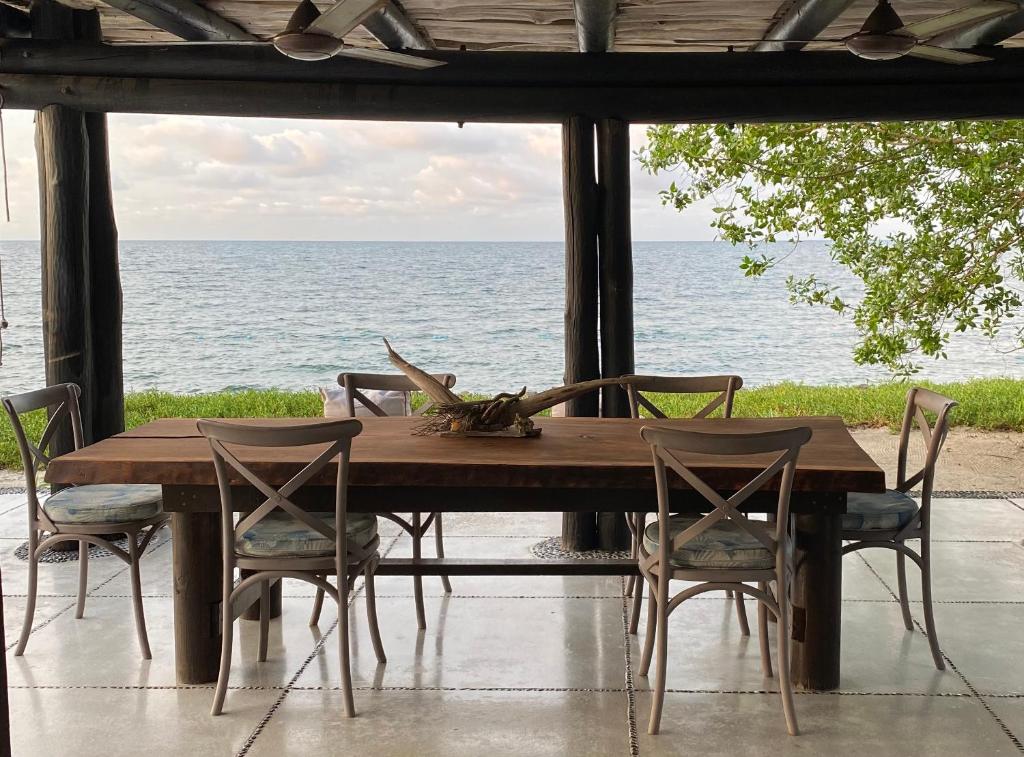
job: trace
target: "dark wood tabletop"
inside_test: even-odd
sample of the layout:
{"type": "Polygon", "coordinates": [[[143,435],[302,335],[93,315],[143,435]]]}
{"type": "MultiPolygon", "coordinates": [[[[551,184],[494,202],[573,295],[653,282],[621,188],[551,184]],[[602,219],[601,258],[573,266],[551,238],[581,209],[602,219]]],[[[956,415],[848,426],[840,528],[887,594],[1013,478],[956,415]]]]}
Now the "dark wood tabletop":
{"type": "MultiPolygon", "coordinates": [[[[641,489],[654,488],[651,452],[638,433],[645,424],[703,431],[742,433],[809,425],[814,434],[800,454],[794,485],[795,492],[884,492],[884,474],[852,437],[839,417],[637,420],[631,419],[537,418],[543,432],[539,438],[447,438],[414,434],[422,418],[361,418],[364,429],[353,441],[350,484],[355,487],[525,487],[641,489]]],[[[216,484],[209,446],[192,419],[161,419],[53,460],[45,476],[51,483],[147,483],[179,486],[216,484]]],[[[690,455],[681,457],[710,484],[722,490],[738,489],[771,461],[767,456],[737,456],[718,458],[690,455]]],[[[320,446],[304,448],[246,448],[238,456],[271,483],[284,483],[319,452],[320,446]]],[[[240,423],[259,425],[322,422],[320,418],[297,419],[238,419],[240,423]]],[[[337,471],[330,466],[313,483],[332,483],[337,471]]],[[[674,484],[685,489],[685,483],[676,478],[674,484]]]]}

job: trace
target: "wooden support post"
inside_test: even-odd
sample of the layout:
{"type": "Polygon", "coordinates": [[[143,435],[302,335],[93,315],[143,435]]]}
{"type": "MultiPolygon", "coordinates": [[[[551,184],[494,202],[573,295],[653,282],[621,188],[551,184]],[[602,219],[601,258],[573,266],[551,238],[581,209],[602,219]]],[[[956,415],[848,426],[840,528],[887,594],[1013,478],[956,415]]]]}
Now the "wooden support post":
{"type": "MultiPolygon", "coordinates": [[[[630,210],[630,179],[629,124],[618,119],[603,119],[597,123],[598,164],[601,216],[599,228],[601,377],[613,377],[634,372],[633,275],[630,210]]],[[[602,392],[601,417],[629,417],[630,413],[626,392],[617,386],[604,388],[602,392]]]]}
{"type": "MultiPolygon", "coordinates": [[[[600,343],[601,377],[614,377],[634,372],[633,281],[630,211],[630,178],[629,123],[616,119],[603,119],[597,122],[597,155],[600,220],[598,226],[599,243],[600,343]]],[[[598,543],[603,550],[628,549],[631,536],[622,513],[600,513],[598,517],[598,543]]],[[[630,411],[626,392],[618,386],[604,387],[601,392],[601,417],[630,417],[630,411]]]]}
{"type": "MultiPolygon", "coordinates": [[[[84,117],[88,144],[89,183],[88,192],[90,319],[93,376],[91,390],[83,398],[92,409],[92,430],[93,442],[124,432],[123,358],[122,353],[122,292],[119,268],[118,234],[113,204],[109,159],[107,120],[104,113],[86,113],[84,117]]],[[[102,36],[98,11],[76,12],[76,31],[79,38],[99,42],[102,36]]]]}
{"type": "MultiPolygon", "coordinates": [[[[565,369],[564,382],[569,383],[599,378],[598,315],[597,189],[595,179],[594,122],[589,118],[574,116],[563,122],[563,190],[566,244],[565,261],[565,369]]],[[[563,548],[573,550],[594,549],[597,545],[596,513],[564,513],[562,535],[563,548]]],[[[597,392],[566,402],[566,416],[598,416],[598,396],[597,392]]]]}
{"type": "MultiPolygon", "coordinates": [[[[39,165],[42,269],[42,311],[46,385],[68,382],[77,383],[87,393],[92,385],[92,366],[89,342],[90,322],[88,268],[88,151],[84,114],[60,105],[47,107],[38,113],[36,124],[36,146],[39,165]]],[[[70,427],[59,429],[50,449],[58,455],[73,449],[70,427]]],[[[81,406],[85,443],[92,443],[92,412],[90,402],[84,401],[81,406]]]]}
{"type": "MultiPolygon", "coordinates": [[[[123,383],[121,337],[122,301],[118,263],[117,234],[113,211],[105,115],[85,112],[53,104],[38,113],[36,141],[40,183],[43,321],[46,384],[73,382],[82,387],[81,408],[85,443],[92,443],[124,430],[123,383]]],[[[73,10],[51,0],[34,0],[31,10],[33,36],[38,39],[100,41],[101,35],[98,12],[73,10]]],[[[73,448],[69,430],[62,430],[51,448],[58,455],[73,448]]]]}

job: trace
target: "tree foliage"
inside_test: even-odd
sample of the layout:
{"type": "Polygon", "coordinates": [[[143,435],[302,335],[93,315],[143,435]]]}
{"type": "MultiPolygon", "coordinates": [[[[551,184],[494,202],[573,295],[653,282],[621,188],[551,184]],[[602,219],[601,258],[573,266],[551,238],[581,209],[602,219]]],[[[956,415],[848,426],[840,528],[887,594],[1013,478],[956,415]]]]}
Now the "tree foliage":
{"type": "MultiPolygon", "coordinates": [[[[829,239],[829,255],[863,281],[863,295],[846,293],[813,270],[787,280],[792,302],[828,307],[850,315],[860,334],[853,356],[861,364],[881,364],[900,374],[915,373],[919,356],[944,357],[951,333],[977,330],[993,338],[1023,304],[1019,284],[1024,277],[1024,121],[855,124],[792,124],[659,126],[648,129],[648,142],[638,155],[644,167],[652,173],[675,172],[679,175],[661,194],[664,202],[681,210],[706,197],[716,198],[714,225],[723,239],[752,248],[741,264],[747,276],[760,276],[778,261],[756,250],[761,243],[812,237],[829,239]]],[[[1016,329],[1017,342],[1024,340],[1024,329],[1016,329]]]]}

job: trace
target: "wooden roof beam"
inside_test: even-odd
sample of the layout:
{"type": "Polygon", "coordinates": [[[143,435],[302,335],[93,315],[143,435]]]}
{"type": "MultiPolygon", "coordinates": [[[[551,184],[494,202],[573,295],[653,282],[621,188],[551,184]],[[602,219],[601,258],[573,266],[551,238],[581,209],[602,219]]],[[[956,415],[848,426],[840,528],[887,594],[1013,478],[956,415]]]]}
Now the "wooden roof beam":
{"type": "Polygon", "coordinates": [[[1024,31],[1024,6],[1022,9],[1007,15],[991,19],[941,35],[930,40],[929,44],[942,47],[957,49],[966,49],[978,46],[993,46],[1024,31]]]}
{"type": "Polygon", "coordinates": [[[852,4],[853,0],[786,0],[780,8],[782,14],[768,30],[761,41],[751,48],[756,52],[771,52],[787,50],[798,50],[804,47],[807,41],[815,38],[852,4]]]}
{"type": "Polygon", "coordinates": [[[394,0],[390,0],[382,9],[364,21],[363,25],[366,30],[387,48],[391,50],[428,50],[435,49],[433,42],[419,30],[398,4],[394,0]]]}
{"type": "Polygon", "coordinates": [[[584,53],[607,52],[613,50],[618,9],[616,0],[574,0],[573,5],[576,24],[579,51],[584,53]]]}
{"type": "Polygon", "coordinates": [[[31,23],[29,15],[27,13],[0,2],[0,38],[27,38],[31,36],[31,23]]]}
{"type": "Polygon", "coordinates": [[[230,21],[191,0],[103,0],[108,5],[145,21],[158,28],[188,41],[214,41],[218,42],[239,41],[254,41],[258,39],[230,21]]]}

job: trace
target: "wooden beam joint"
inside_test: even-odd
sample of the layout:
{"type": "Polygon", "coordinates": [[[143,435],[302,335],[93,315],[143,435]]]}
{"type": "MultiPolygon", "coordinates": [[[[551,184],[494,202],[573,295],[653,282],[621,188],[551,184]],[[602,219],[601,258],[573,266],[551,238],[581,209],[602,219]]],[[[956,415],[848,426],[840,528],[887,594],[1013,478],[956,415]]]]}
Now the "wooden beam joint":
{"type": "Polygon", "coordinates": [[[363,27],[389,50],[430,50],[436,48],[433,43],[411,20],[395,0],[390,0],[383,8],[363,22],[363,27]]]}
{"type": "Polygon", "coordinates": [[[617,0],[574,0],[573,5],[576,24],[579,52],[586,53],[609,52],[614,48],[614,43],[618,10],[617,0]]]}

